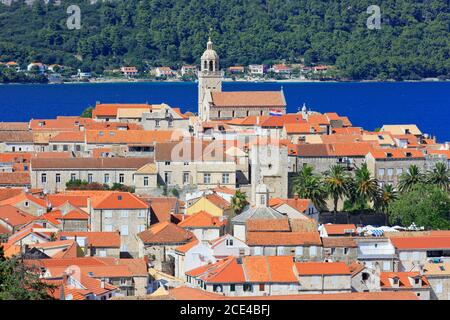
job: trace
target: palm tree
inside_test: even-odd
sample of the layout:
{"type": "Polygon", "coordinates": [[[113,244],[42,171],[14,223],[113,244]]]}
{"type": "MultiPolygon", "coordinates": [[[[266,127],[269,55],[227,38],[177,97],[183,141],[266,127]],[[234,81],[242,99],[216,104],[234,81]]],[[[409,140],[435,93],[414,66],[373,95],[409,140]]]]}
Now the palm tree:
{"type": "Polygon", "coordinates": [[[231,202],[231,206],[235,214],[240,214],[245,207],[248,203],[247,199],[246,198],[246,194],[244,193],[239,190],[238,189],[233,197],[232,196],[231,202]]]}
{"type": "Polygon", "coordinates": [[[316,208],[321,209],[326,208],[326,203],[327,193],[321,177],[315,174],[312,167],[306,164],[293,180],[293,189],[294,193],[297,193],[300,198],[310,199],[316,208]]]}
{"type": "Polygon", "coordinates": [[[381,210],[385,215],[386,219],[386,226],[388,222],[388,216],[390,212],[390,206],[392,202],[396,200],[398,196],[397,192],[391,184],[387,184],[383,186],[383,187],[380,191],[375,205],[376,205],[377,209],[381,210]]]}
{"type": "Polygon", "coordinates": [[[408,192],[415,185],[419,183],[423,182],[424,179],[422,174],[419,169],[416,165],[411,165],[408,169],[408,171],[402,174],[399,179],[398,188],[401,193],[408,192]]]}
{"type": "Polygon", "coordinates": [[[350,190],[351,194],[351,198],[356,202],[360,203],[361,205],[365,205],[369,202],[373,202],[375,203],[379,193],[379,187],[378,180],[372,177],[370,172],[368,169],[367,164],[364,163],[361,167],[356,169],[353,184],[350,190]]]}
{"type": "Polygon", "coordinates": [[[349,178],[347,173],[344,167],[337,165],[333,165],[329,171],[325,173],[324,183],[328,194],[333,198],[334,211],[336,214],[339,199],[343,200],[343,197],[347,194],[349,185],[349,178]]]}
{"type": "Polygon", "coordinates": [[[449,192],[450,190],[450,171],[443,162],[438,162],[433,170],[427,173],[427,175],[425,179],[427,183],[438,186],[440,188],[445,191],[449,192]]]}

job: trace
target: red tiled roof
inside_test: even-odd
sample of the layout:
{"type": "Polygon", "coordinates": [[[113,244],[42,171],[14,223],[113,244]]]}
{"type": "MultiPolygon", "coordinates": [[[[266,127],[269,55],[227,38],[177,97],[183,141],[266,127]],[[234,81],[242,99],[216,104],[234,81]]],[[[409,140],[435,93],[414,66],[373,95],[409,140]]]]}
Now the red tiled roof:
{"type": "Polygon", "coordinates": [[[391,279],[398,278],[399,282],[399,288],[412,288],[413,286],[410,279],[413,278],[420,277],[422,280],[422,287],[430,287],[427,278],[423,275],[421,276],[419,272],[380,272],[380,284],[381,288],[392,288],[394,287],[391,282],[391,279]]]}
{"type": "Polygon", "coordinates": [[[200,211],[190,216],[178,224],[179,227],[190,229],[193,228],[221,228],[226,225],[226,220],[222,220],[218,217],[212,215],[205,211],[200,211]]]}
{"type": "Polygon", "coordinates": [[[106,247],[119,248],[121,243],[120,238],[120,232],[89,232],[73,231],[71,232],[65,231],[58,233],[58,237],[61,238],[71,239],[77,237],[87,237],[86,245],[96,247],[106,247]]]}
{"type": "Polygon", "coordinates": [[[269,206],[276,208],[280,207],[282,204],[286,204],[300,212],[303,213],[306,211],[311,203],[311,200],[307,199],[289,198],[290,199],[275,198],[271,198],[269,201],[269,206]]]}
{"type": "Polygon", "coordinates": [[[353,224],[325,224],[323,225],[328,235],[343,235],[347,234],[356,233],[357,229],[355,225],[353,224]]]}
{"type": "Polygon", "coordinates": [[[165,221],[167,222],[161,222],[153,225],[148,229],[138,234],[138,237],[146,244],[154,243],[156,244],[179,243],[183,243],[191,241],[194,237],[191,232],[180,227],[172,223],[165,221]]]}
{"type": "Polygon", "coordinates": [[[321,240],[318,232],[247,232],[246,241],[248,245],[253,246],[293,246],[308,245],[321,246],[321,240]]]}
{"type": "Polygon", "coordinates": [[[270,231],[287,232],[291,231],[288,217],[285,219],[250,219],[246,221],[246,230],[249,232],[266,232],[270,231]]]}
{"type": "Polygon", "coordinates": [[[389,238],[396,249],[405,250],[421,249],[436,250],[441,249],[450,250],[450,236],[443,235],[445,236],[433,236],[411,237],[399,237],[389,238]]]}
{"type": "Polygon", "coordinates": [[[116,117],[118,109],[141,109],[148,108],[149,110],[152,109],[152,105],[146,104],[97,104],[94,109],[92,113],[92,117],[94,118],[99,117],[116,117]]]}
{"type": "Polygon", "coordinates": [[[296,262],[295,265],[297,271],[300,276],[305,275],[350,275],[351,273],[349,267],[345,263],[341,262],[296,262]]]}
{"type": "Polygon", "coordinates": [[[94,201],[93,206],[94,209],[148,209],[149,205],[140,199],[136,196],[128,192],[111,192],[110,194],[103,198],[99,201],[94,201]]]}
{"type": "Polygon", "coordinates": [[[7,205],[3,205],[5,206],[0,206],[0,220],[2,220],[13,227],[24,225],[36,219],[37,218],[33,216],[14,207],[15,206],[7,205]]]}
{"type": "Polygon", "coordinates": [[[286,104],[283,93],[280,91],[239,91],[237,92],[212,92],[212,98],[214,106],[219,107],[282,107],[282,108],[286,107],[286,104]]]}
{"type": "Polygon", "coordinates": [[[0,172],[0,185],[9,186],[7,185],[16,186],[27,186],[31,185],[30,175],[29,172],[0,172]]]}

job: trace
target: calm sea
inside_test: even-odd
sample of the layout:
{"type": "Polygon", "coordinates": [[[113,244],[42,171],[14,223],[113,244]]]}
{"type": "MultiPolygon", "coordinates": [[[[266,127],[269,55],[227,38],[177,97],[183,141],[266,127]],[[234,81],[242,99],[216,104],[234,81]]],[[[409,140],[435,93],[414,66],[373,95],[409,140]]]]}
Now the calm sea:
{"type": "MultiPolygon", "coordinates": [[[[368,130],[372,130],[385,124],[417,124],[422,131],[436,136],[440,142],[450,141],[450,82],[404,83],[239,83],[224,83],[224,91],[237,90],[284,90],[289,112],[295,112],[305,103],[313,110],[321,112],[334,112],[348,116],[355,126],[361,126],[368,130]]],[[[27,121],[31,118],[52,118],[58,115],[79,115],[86,107],[95,105],[96,102],[109,103],[164,103],[179,107],[184,111],[197,111],[197,87],[195,83],[112,83],[108,84],[33,85],[0,85],[0,121],[27,121]]]]}

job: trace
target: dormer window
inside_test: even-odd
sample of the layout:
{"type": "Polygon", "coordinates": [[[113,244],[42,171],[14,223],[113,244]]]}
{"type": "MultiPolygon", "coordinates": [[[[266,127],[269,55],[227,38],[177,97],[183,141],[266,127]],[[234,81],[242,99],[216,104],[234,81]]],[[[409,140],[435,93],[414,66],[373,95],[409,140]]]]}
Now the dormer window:
{"type": "Polygon", "coordinates": [[[387,158],[392,158],[393,156],[393,154],[388,152],[387,155],[386,153],[387,158]]]}
{"type": "Polygon", "coordinates": [[[396,276],[392,278],[393,284],[395,285],[399,285],[399,277],[396,276]]]}
{"type": "Polygon", "coordinates": [[[406,155],[406,157],[412,157],[412,154],[409,152],[407,152],[406,155]]]}

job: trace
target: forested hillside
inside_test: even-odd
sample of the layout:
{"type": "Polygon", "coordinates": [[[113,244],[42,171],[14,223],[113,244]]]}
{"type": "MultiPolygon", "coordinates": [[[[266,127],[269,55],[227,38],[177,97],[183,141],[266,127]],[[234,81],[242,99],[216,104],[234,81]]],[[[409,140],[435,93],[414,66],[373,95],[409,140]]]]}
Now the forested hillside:
{"type": "Polygon", "coordinates": [[[382,22],[380,30],[369,30],[365,24],[369,14],[365,11],[374,1],[356,0],[137,0],[101,2],[91,5],[89,0],[63,0],[61,5],[46,5],[41,1],[30,9],[21,1],[15,2],[10,6],[0,4],[0,61],[14,60],[24,63],[35,60],[72,66],[101,73],[103,69],[117,67],[125,64],[138,66],[140,70],[157,65],[179,66],[183,63],[196,63],[203,50],[210,29],[224,67],[235,64],[266,63],[282,60],[289,62],[321,63],[336,65],[344,77],[355,79],[416,79],[426,77],[450,77],[450,16],[448,0],[379,0],[375,2],[381,7],[382,22]],[[68,30],[66,8],[72,4],[78,4],[81,9],[81,30],[68,30]]]}

